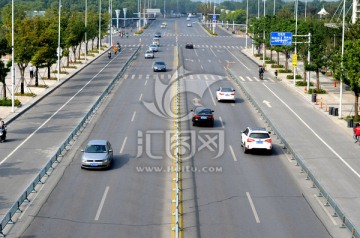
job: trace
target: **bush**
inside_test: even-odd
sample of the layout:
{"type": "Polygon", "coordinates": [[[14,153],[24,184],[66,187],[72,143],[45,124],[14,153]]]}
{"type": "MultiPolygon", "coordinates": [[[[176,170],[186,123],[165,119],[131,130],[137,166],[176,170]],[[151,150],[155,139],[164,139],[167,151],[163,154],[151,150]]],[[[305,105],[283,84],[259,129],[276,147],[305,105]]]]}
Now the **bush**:
{"type": "MultiPolygon", "coordinates": [[[[12,106],[12,100],[10,99],[4,98],[6,99],[0,99],[0,106],[12,106]]],[[[17,99],[14,100],[14,105],[17,107],[21,106],[21,102],[17,99]]]]}
{"type": "MultiPolygon", "coordinates": [[[[307,86],[307,82],[305,81],[297,81],[296,84],[296,86],[307,86]]],[[[312,86],[313,86],[313,84],[311,81],[309,85],[312,86]]]]}
{"type": "Polygon", "coordinates": [[[312,89],[310,89],[306,92],[309,94],[315,93],[320,94],[326,94],[326,90],[322,89],[317,90],[314,88],[312,89]]]}
{"type": "Polygon", "coordinates": [[[266,62],[265,60],[266,64],[273,64],[277,63],[273,60],[266,60],[266,62]]]}
{"type": "Polygon", "coordinates": [[[283,65],[279,65],[273,64],[272,63],[271,68],[282,68],[285,66],[283,65]]]}
{"type": "Polygon", "coordinates": [[[19,93],[15,93],[15,96],[25,96],[34,97],[37,95],[34,93],[25,93],[23,94],[19,93]]]}
{"type": "MultiPolygon", "coordinates": [[[[293,79],[294,76],[292,75],[287,75],[287,77],[285,78],[289,79],[293,79]]],[[[295,79],[302,79],[302,76],[301,75],[297,75],[296,74],[295,79]]]]}
{"type": "Polygon", "coordinates": [[[285,70],[287,69],[281,69],[277,71],[280,73],[292,73],[292,70],[290,69],[285,70]]]}
{"type": "Polygon", "coordinates": [[[141,35],[143,32],[143,30],[139,30],[135,32],[135,35],[141,35]]]}

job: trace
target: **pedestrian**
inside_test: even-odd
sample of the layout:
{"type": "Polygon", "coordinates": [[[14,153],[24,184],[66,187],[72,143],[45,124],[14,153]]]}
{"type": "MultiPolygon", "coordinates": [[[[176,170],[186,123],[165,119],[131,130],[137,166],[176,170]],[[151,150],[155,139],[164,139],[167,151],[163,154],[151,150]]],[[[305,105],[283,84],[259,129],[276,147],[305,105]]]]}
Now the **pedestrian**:
{"type": "Polygon", "coordinates": [[[34,69],[32,65],[31,65],[29,69],[30,75],[30,79],[33,79],[34,75],[34,69]]]}
{"type": "Polygon", "coordinates": [[[2,133],[1,135],[0,142],[4,142],[6,138],[6,133],[7,133],[6,129],[6,125],[5,125],[4,121],[1,121],[0,129],[2,133]]]}

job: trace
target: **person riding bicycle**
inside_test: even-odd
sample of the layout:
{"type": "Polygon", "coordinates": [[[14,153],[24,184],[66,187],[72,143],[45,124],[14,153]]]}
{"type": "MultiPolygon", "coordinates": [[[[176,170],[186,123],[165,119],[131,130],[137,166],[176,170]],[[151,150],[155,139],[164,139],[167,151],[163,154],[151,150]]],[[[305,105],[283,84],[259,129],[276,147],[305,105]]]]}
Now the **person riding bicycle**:
{"type": "Polygon", "coordinates": [[[260,64],[258,69],[259,73],[259,78],[262,79],[263,77],[263,75],[265,71],[264,67],[261,65],[260,64]]]}
{"type": "Polygon", "coordinates": [[[354,137],[356,141],[354,142],[357,143],[359,141],[360,137],[360,124],[358,123],[357,123],[353,130],[354,132],[354,137]]]}

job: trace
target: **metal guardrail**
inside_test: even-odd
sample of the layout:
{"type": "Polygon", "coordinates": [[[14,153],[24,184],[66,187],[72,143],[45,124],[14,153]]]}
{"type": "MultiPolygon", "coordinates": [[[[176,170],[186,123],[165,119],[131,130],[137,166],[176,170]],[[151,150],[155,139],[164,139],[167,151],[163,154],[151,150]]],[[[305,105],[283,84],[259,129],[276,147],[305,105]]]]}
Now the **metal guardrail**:
{"type": "Polygon", "coordinates": [[[131,56],[119,73],[104,91],[100,96],[81,121],[71,133],[68,137],[61,145],[45,166],[41,169],[39,173],[17,200],[8,211],[2,219],[0,223],[0,236],[5,237],[3,230],[7,224],[13,224],[14,222],[12,219],[15,213],[22,212],[20,208],[24,201],[30,201],[28,198],[30,194],[36,192],[36,187],[39,183],[43,183],[41,179],[45,176],[49,176],[49,170],[54,169],[53,164],[59,162],[58,158],[62,156],[62,153],[74,138],[79,134],[81,129],[93,115],[95,111],[99,108],[102,103],[104,99],[111,91],[117,82],[125,72],[129,65],[133,60],[140,49],[140,45],[136,50],[131,56]]]}
{"type": "Polygon", "coordinates": [[[294,150],[281,134],[281,132],[275,125],[266,115],[258,104],[251,96],[246,90],[244,86],[240,82],[238,79],[232,72],[229,68],[226,68],[226,71],[231,78],[236,82],[251,103],[259,112],[266,121],[271,128],[275,133],[283,145],[287,152],[293,155],[293,159],[297,160],[297,165],[299,165],[303,171],[307,174],[307,178],[313,182],[313,187],[316,187],[319,191],[319,196],[323,196],[327,199],[326,204],[331,206],[334,210],[333,216],[341,218],[342,221],[341,228],[347,228],[351,231],[352,237],[350,238],[360,238],[360,234],[358,229],[354,225],[346,216],[340,207],[326,190],[315,177],[313,172],[307,167],[305,162],[294,150]]]}

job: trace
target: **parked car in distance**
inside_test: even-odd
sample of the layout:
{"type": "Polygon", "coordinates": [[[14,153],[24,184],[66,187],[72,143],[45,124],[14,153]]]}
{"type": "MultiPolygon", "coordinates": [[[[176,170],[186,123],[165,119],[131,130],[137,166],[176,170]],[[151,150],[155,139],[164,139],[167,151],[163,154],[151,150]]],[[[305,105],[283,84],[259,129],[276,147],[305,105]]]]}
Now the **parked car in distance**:
{"type": "Polygon", "coordinates": [[[154,52],[158,52],[158,46],[156,44],[152,44],[148,47],[150,48],[148,49],[154,52]]]}
{"type": "Polygon", "coordinates": [[[150,58],[154,58],[154,52],[151,50],[146,50],[145,55],[145,59],[150,58]]]}
{"type": "Polygon", "coordinates": [[[216,91],[216,97],[218,101],[231,101],[235,102],[235,90],[233,88],[229,88],[221,87],[216,91]]]}
{"type": "Polygon", "coordinates": [[[251,150],[263,150],[267,151],[268,154],[271,154],[272,148],[272,140],[270,136],[270,132],[266,131],[266,129],[265,128],[253,127],[248,127],[242,132],[241,137],[241,145],[243,148],[243,153],[247,153],[251,150]]]}
{"type": "Polygon", "coordinates": [[[152,67],[154,72],[156,72],[161,71],[166,72],[167,68],[166,70],[166,65],[164,61],[156,61],[154,62],[152,67]]]}
{"type": "Polygon", "coordinates": [[[192,123],[193,121],[193,126],[206,125],[213,127],[214,125],[214,120],[213,113],[214,111],[208,108],[202,107],[204,106],[198,106],[200,107],[196,107],[194,110],[190,110],[193,112],[192,123]]]}
{"type": "Polygon", "coordinates": [[[188,22],[187,27],[192,27],[192,25],[193,24],[189,23],[188,22]]]}
{"type": "Polygon", "coordinates": [[[154,37],[161,38],[161,32],[156,32],[155,34],[154,32],[154,37]]]}
{"type": "Polygon", "coordinates": [[[194,47],[193,43],[186,43],[185,48],[188,49],[194,49],[194,47]]]}
{"type": "Polygon", "coordinates": [[[85,148],[80,151],[83,152],[81,160],[81,168],[96,169],[100,169],[104,168],[109,169],[112,163],[113,157],[113,150],[111,145],[109,141],[105,140],[90,140],[87,144],[85,148]]]}

